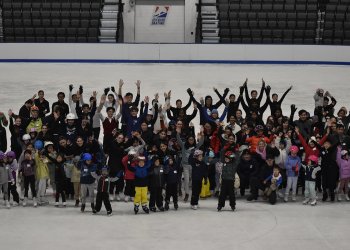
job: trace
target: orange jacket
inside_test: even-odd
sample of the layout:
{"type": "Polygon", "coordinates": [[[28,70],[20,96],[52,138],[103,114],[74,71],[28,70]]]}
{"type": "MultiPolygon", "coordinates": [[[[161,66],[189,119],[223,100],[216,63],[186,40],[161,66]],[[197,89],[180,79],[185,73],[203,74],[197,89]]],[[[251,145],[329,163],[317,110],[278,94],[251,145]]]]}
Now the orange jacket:
{"type": "Polygon", "coordinates": [[[258,145],[259,141],[263,139],[267,144],[271,143],[271,138],[270,138],[263,136],[260,137],[256,136],[251,136],[253,137],[246,138],[246,142],[249,143],[250,147],[250,151],[253,153],[257,152],[256,151],[256,149],[258,145]]]}

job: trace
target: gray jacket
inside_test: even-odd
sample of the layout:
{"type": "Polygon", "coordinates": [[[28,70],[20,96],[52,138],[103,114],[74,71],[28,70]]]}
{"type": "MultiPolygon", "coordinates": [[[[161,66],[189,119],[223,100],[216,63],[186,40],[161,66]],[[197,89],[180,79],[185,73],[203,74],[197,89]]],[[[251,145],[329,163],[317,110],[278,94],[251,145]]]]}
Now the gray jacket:
{"type": "Polygon", "coordinates": [[[5,184],[9,183],[7,182],[14,179],[13,178],[11,172],[9,170],[9,166],[2,163],[0,165],[0,184],[5,184]]]}
{"type": "Polygon", "coordinates": [[[177,132],[177,140],[181,148],[182,152],[182,159],[181,163],[187,165],[189,164],[188,160],[190,155],[197,149],[201,147],[203,145],[204,141],[204,137],[202,135],[199,141],[195,147],[186,148],[186,146],[184,142],[181,139],[180,135],[177,132]]]}

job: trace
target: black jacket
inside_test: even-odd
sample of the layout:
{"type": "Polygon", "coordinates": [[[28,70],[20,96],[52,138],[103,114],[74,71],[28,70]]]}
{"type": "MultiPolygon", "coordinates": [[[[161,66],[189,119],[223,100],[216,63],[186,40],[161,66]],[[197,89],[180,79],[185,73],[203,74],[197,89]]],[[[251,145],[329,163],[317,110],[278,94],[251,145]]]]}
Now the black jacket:
{"type": "Polygon", "coordinates": [[[159,165],[158,167],[155,166],[151,167],[150,173],[150,187],[155,188],[160,188],[164,186],[165,179],[164,176],[164,167],[163,165],[159,165]]]}

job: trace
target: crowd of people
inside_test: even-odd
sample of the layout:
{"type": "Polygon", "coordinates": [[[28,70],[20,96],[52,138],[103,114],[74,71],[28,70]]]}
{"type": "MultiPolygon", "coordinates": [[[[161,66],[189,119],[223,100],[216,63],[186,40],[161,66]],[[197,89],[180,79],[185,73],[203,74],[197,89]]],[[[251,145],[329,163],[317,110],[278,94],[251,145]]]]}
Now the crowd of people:
{"type": "Polygon", "coordinates": [[[118,87],[107,87],[99,99],[95,90],[85,103],[82,85],[74,92],[74,85],[69,86],[68,103],[65,102],[65,92],[57,93],[58,100],[51,105],[45,98],[43,89],[26,101],[17,114],[10,109],[7,116],[0,112],[0,185],[7,208],[19,205],[27,206],[30,202],[35,206],[48,204],[48,187],[52,188],[55,199],[54,205],[66,207],[66,199],[74,199],[81,212],[85,211],[86,203],[90,203],[92,212],[97,214],[101,209],[103,201],[108,216],[112,214],[111,201],[133,202],[135,215],[139,212],[140,205],[144,213],[169,210],[171,203],[176,211],[179,207],[179,201],[190,202],[191,208],[197,210],[200,198],[214,197],[218,199],[217,211],[223,210],[228,197],[230,209],[235,210],[237,194],[252,202],[260,197],[270,203],[296,201],[298,193],[304,196],[303,204],[317,205],[317,192],[322,193],[322,201],[349,200],[350,163],[349,159],[350,133],[349,127],[350,117],[346,108],[342,107],[335,113],[336,99],[327,91],[318,88],[314,95],[315,108],[311,112],[291,104],[289,117],[283,115],[282,102],[293,87],[288,88],[280,99],[276,92],[270,96],[271,88],[263,80],[260,92],[253,90],[249,93],[247,81],[240,87],[237,96],[227,88],[222,92],[214,88],[218,100],[215,104],[210,94],[197,100],[191,88],[187,89],[188,99],[186,106],[179,98],[172,106],[171,91],[164,93],[164,103],[157,92],[151,101],[147,95],[141,102],[141,81],[136,81],[137,93],[122,93],[124,82],[120,79],[118,87]],[[199,124],[193,124],[192,120],[199,114],[199,124]],[[269,107],[269,114],[265,121],[264,115],[269,107]],[[220,115],[218,110],[221,105],[223,110],[220,115]],[[30,190],[32,199],[28,199],[30,190]],[[9,137],[10,145],[6,145],[9,137]],[[8,125],[9,133],[5,130],[8,125]]]}

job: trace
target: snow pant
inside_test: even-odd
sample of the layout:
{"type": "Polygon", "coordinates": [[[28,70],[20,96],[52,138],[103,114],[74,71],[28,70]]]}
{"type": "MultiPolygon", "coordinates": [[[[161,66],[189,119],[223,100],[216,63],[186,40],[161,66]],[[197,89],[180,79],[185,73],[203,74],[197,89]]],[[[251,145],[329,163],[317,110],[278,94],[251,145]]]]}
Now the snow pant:
{"type": "Polygon", "coordinates": [[[348,185],[350,180],[350,177],[346,178],[340,179],[339,185],[338,194],[341,194],[343,192],[347,195],[349,191],[348,185]]]}
{"type": "Polygon", "coordinates": [[[331,195],[334,192],[336,188],[339,174],[338,167],[336,166],[330,166],[327,168],[323,168],[322,171],[322,188],[325,193],[327,190],[328,189],[331,195]]]}
{"type": "Polygon", "coordinates": [[[309,199],[314,200],[316,199],[316,192],[315,188],[316,184],[315,181],[305,181],[305,191],[304,196],[305,194],[305,199],[309,199]]]}
{"type": "Polygon", "coordinates": [[[122,177],[117,180],[118,181],[112,182],[110,183],[109,194],[113,195],[114,193],[114,189],[115,191],[115,193],[118,194],[122,192],[124,188],[124,178],[122,177]]]}
{"type": "Polygon", "coordinates": [[[8,198],[8,182],[7,182],[3,184],[0,184],[0,192],[2,189],[3,194],[3,198],[4,200],[8,198]]]}
{"type": "Polygon", "coordinates": [[[125,180],[125,184],[124,195],[132,197],[135,197],[135,191],[134,180],[125,180]]]}
{"type": "Polygon", "coordinates": [[[46,184],[47,178],[42,178],[36,181],[37,183],[36,182],[37,186],[37,194],[39,198],[42,197],[46,196],[45,195],[46,189],[46,184]]]}
{"type": "Polygon", "coordinates": [[[89,199],[90,203],[94,203],[94,189],[95,185],[94,183],[92,184],[81,184],[81,203],[84,204],[86,203],[87,191],[89,194],[89,199]]]}
{"type": "Polygon", "coordinates": [[[66,202],[66,198],[65,194],[64,183],[56,182],[58,183],[55,183],[56,188],[55,201],[57,202],[59,201],[59,197],[61,194],[62,202],[66,202]]]}
{"type": "Polygon", "coordinates": [[[317,191],[321,191],[322,189],[322,168],[320,172],[319,170],[316,174],[316,187],[317,191]]]}
{"type": "Polygon", "coordinates": [[[75,183],[71,183],[73,184],[74,192],[74,198],[75,200],[79,200],[80,195],[81,191],[81,187],[80,182],[73,182],[75,183]]]}
{"type": "Polygon", "coordinates": [[[170,199],[172,196],[174,204],[176,204],[178,201],[177,188],[176,190],[177,186],[177,183],[173,183],[169,184],[169,182],[166,187],[166,194],[165,201],[168,203],[170,203],[170,199]]]}
{"type": "Polygon", "coordinates": [[[36,197],[35,180],[35,176],[33,175],[29,175],[31,176],[24,176],[24,197],[28,198],[29,184],[30,186],[30,187],[33,199],[35,197],[36,197]]]}
{"type": "Polygon", "coordinates": [[[14,201],[18,203],[19,203],[19,195],[17,191],[16,182],[13,186],[12,183],[9,182],[8,185],[8,201],[10,201],[10,194],[12,194],[13,200],[14,201]]]}
{"type": "Polygon", "coordinates": [[[297,186],[298,180],[298,176],[294,176],[296,177],[287,177],[287,187],[286,185],[285,195],[288,196],[291,188],[292,188],[292,195],[296,195],[297,186]]]}
{"type": "Polygon", "coordinates": [[[72,197],[75,193],[74,192],[74,188],[70,178],[66,178],[65,194],[68,196],[71,195],[72,197]]]}
{"type": "Polygon", "coordinates": [[[249,175],[245,175],[241,174],[240,176],[239,174],[240,180],[240,192],[241,196],[244,196],[245,194],[246,187],[247,189],[249,186],[250,177],[249,175]]]}
{"type": "Polygon", "coordinates": [[[207,181],[205,185],[205,179],[203,178],[202,182],[202,186],[200,194],[200,198],[206,198],[211,196],[210,187],[210,183],[207,177],[206,181],[207,181]]]}
{"type": "Polygon", "coordinates": [[[55,177],[55,169],[52,167],[50,167],[49,170],[49,176],[51,187],[52,185],[53,192],[56,192],[56,188],[55,177]]]}
{"type": "Polygon", "coordinates": [[[151,187],[150,190],[150,196],[149,207],[152,208],[156,205],[158,208],[163,207],[163,200],[162,191],[162,187],[151,187]]]}
{"type": "Polygon", "coordinates": [[[191,205],[198,205],[199,195],[201,191],[202,185],[202,180],[192,180],[192,190],[191,201],[191,205]]]}
{"type": "Polygon", "coordinates": [[[209,189],[210,191],[214,191],[216,187],[216,177],[215,179],[216,175],[215,168],[211,169],[210,168],[208,175],[209,182],[210,186],[209,189]]]}
{"type": "Polygon", "coordinates": [[[95,139],[98,140],[99,140],[100,132],[101,128],[100,130],[100,127],[96,128],[93,128],[93,134],[95,139]]]}
{"type": "Polygon", "coordinates": [[[189,189],[190,177],[192,174],[192,166],[188,164],[183,164],[183,168],[184,182],[184,186],[185,194],[189,194],[189,189]]]}
{"type": "Polygon", "coordinates": [[[102,202],[103,202],[105,207],[107,211],[108,212],[112,212],[112,209],[111,204],[109,200],[109,196],[108,192],[97,192],[96,199],[95,209],[98,213],[100,211],[102,206],[102,202]]]}
{"type": "Polygon", "coordinates": [[[135,193],[134,204],[137,205],[141,204],[143,206],[147,205],[148,201],[147,195],[148,189],[148,187],[135,187],[135,193]]]}
{"type": "Polygon", "coordinates": [[[231,207],[235,207],[236,203],[235,191],[234,184],[234,180],[222,180],[221,185],[221,187],[218,202],[218,206],[221,207],[225,207],[225,202],[228,195],[229,197],[230,205],[231,207]]]}

